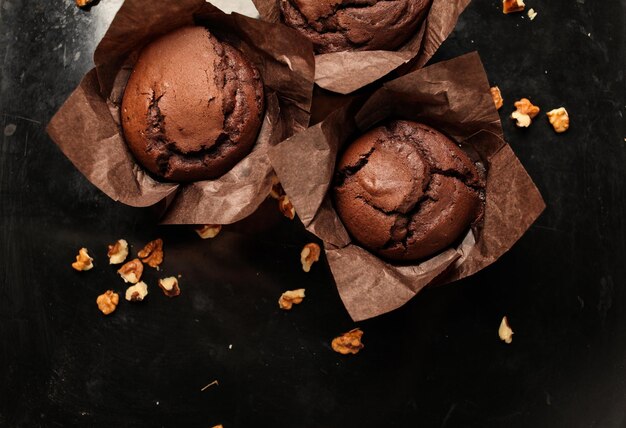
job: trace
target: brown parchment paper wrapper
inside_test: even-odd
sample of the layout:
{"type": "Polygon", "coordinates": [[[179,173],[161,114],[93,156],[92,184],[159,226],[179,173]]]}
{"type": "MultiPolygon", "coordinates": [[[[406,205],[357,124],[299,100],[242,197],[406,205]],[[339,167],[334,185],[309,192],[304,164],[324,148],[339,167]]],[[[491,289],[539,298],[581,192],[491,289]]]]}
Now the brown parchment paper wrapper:
{"type": "Polygon", "coordinates": [[[314,73],[314,58],[310,42],[291,29],[236,14],[228,15],[203,0],[153,0],[148,4],[142,0],[125,0],[94,55],[95,68],[90,71],[53,118],[48,126],[48,133],[74,165],[95,185],[113,199],[135,207],[156,207],[164,224],[230,224],[248,216],[264,201],[271,187],[272,168],[268,156],[269,147],[307,127],[309,122],[314,73]],[[220,39],[238,47],[259,70],[263,78],[266,97],[266,112],[254,149],[230,171],[218,179],[189,183],[170,183],[156,180],[137,164],[125,143],[119,117],[119,110],[125,86],[141,48],[154,39],[177,28],[190,25],[204,25],[220,39]]]}
{"type": "MultiPolygon", "coordinates": [[[[387,51],[381,50],[373,51],[341,52],[316,55],[315,83],[324,89],[343,94],[348,94],[378,80],[404,64],[410,62],[412,67],[420,68],[424,66],[454,29],[458,19],[461,14],[469,4],[471,0],[433,0],[430,9],[423,22],[418,28],[411,38],[395,51],[387,51]]],[[[261,18],[267,21],[277,23],[281,22],[280,0],[252,0],[260,14],[261,18]]]]}
{"type": "Polygon", "coordinates": [[[489,84],[478,54],[472,53],[455,59],[424,68],[387,83],[364,102],[354,102],[334,112],[325,120],[270,149],[270,159],[284,188],[306,228],[324,241],[326,255],[340,295],[351,317],[356,321],[367,319],[398,308],[426,286],[451,282],[472,275],[495,261],[513,246],[546,207],[541,195],[508,144],[504,140],[500,120],[489,92],[489,84]],[[458,142],[471,146],[487,169],[485,214],[482,225],[474,231],[469,230],[456,248],[450,248],[431,258],[414,264],[396,264],[385,261],[352,242],[332,204],[329,194],[337,156],[343,146],[355,137],[388,118],[403,118],[427,123],[444,132],[458,142]]]}

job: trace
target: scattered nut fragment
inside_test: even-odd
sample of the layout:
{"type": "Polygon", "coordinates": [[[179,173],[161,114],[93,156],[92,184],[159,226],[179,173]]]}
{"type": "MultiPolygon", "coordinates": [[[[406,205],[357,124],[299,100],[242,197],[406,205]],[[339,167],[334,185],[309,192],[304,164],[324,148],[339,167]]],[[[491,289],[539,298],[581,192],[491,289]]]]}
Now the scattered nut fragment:
{"type": "Polygon", "coordinates": [[[125,296],[126,300],[133,302],[139,302],[144,300],[148,293],[147,284],[143,281],[129,287],[126,291],[125,296]]]}
{"type": "Polygon", "coordinates": [[[503,0],[503,13],[506,14],[523,11],[525,8],[525,4],[523,0],[503,0]]]}
{"type": "Polygon", "coordinates": [[[105,293],[97,297],[96,302],[99,309],[104,315],[108,315],[115,311],[117,306],[119,302],[119,295],[111,290],[107,290],[105,293]]]}
{"type": "Polygon", "coordinates": [[[86,7],[90,5],[96,1],[94,0],[75,0],[76,5],[81,8],[86,7]]]}
{"type": "Polygon", "coordinates": [[[108,251],[107,255],[109,259],[110,264],[119,264],[123,263],[126,259],[129,253],[128,248],[128,244],[126,240],[120,239],[113,244],[108,246],[108,251]]]}
{"type": "Polygon", "coordinates": [[[550,123],[554,129],[558,133],[562,133],[568,130],[570,122],[568,113],[564,107],[559,107],[561,108],[554,109],[548,112],[547,114],[550,123]]]}
{"type": "Polygon", "coordinates": [[[501,92],[498,86],[495,86],[490,88],[490,92],[496,108],[498,111],[503,105],[503,99],[501,93],[501,92]]]}
{"type": "Polygon", "coordinates": [[[537,12],[532,8],[528,10],[527,15],[531,21],[535,19],[537,15],[537,12]]]}
{"type": "Polygon", "coordinates": [[[195,227],[194,229],[199,236],[203,239],[207,239],[216,237],[220,232],[223,226],[220,225],[208,224],[206,225],[200,225],[195,227]]]}
{"type": "Polygon", "coordinates": [[[147,243],[144,248],[138,252],[138,257],[145,263],[154,268],[156,268],[162,263],[163,259],[163,242],[160,238],[147,243]]]}
{"type": "Polygon", "coordinates": [[[76,257],[76,261],[71,265],[75,270],[80,271],[85,271],[89,270],[93,268],[93,259],[89,256],[87,248],[81,248],[77,256],[76,257]]]}
{"type": "Polygon", "coordinates": [[[158,285],[162,290],[165,295],[169,297],[174,297],[180,295],[180,290],[177,277],[166,277],[168,278],[159,279],[158,285]]]}
{"type": "Polygon", "coordinates": [[[278,302],[280,309],[286,310],[290,310],[294,304],[300,304],[303,300],[305,296],[305,289],[295,289],[297,290],[292,290],[284,292],[279,299],[278,302]]]}
{"type": "Polygon", "coordinates": [[[269,195],[274,199],[278,200],[283,196],[285,195],[284,188],[283,190],[282,186],[279,181],[277,176],[274,174],[272,177],[272,187],[269,195]]]}
{"type": "Polygon", "coordinates": [[[292,220],[295,218],[295,209],[292,204],[287,195],[283,195],[278,199],[278,203],[279,209],[283,215],[292,220]]]}
{"type": "Polygon", "coordinates": [[[532,119],[539,113],[540,109],[539,107],[532,104],[529,99],[523,98],[520,100],[515,102],[514,104],[517,110],[511,114],[511,118],[515,120],[518,127],[528,127],[532,123],[532,119]]]}
{"type": "Polygon", "coordinates": [[[508,344],[512,343],[512,337],[514,333],[509,325],[508,320],[506,316],[504,316],[501,322],[498,332],[499,336],[501,340],[508,344]]]}
{"type": "Polygon", "coordinates": [[[135,284],[140,281],[143,271],[143,265],[139,259],[134,259],[121,266],[118,272],[124,281],[124,282],[128,283],[135,284]]]}
{"type": "Polygon", "coordinates": [[[320,254],[321,250],[318,244],[314,243],[309,243],[304,246],[301,252],[301,261],[304,272],[309,272],[313,263],[319,261],[320,254]]]}
{"type": "Polygon", "coordinates": [[[334,351],[344,355],[351,354],[355,354],[359,352],[364,346],[361,341],[363,335],[363,331],[358,328],[356,328],[334,339],[331,344],[332,348],[334,351]]]}

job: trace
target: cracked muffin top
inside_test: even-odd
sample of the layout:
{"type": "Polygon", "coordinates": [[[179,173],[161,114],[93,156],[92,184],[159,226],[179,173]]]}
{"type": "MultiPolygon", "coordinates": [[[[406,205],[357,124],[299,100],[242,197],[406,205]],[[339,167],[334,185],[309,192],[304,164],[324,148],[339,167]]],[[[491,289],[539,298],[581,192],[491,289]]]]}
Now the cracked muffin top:
{"type": "Polygon", "coordinates": [[[476,166],[465,152],[445,135],[426,125],[410,121],[396,120],[369,131],[350,144],[337,164],[333,189],[335,207],[346,228],[355,240],[369,250],[385,258],[404,261],[421,259],[435,254],[455,243],[469,227],[477,223],[482,217],[484,202],[484,181],[476,166]]]}
{"type": "Polygon", "coordinates": [[[297,30],[313,43],[316,53],[321,54],[342,51],[375,50],[392,50],[397,48],[413,35],[429,9],[432,0],[280,0],[280,6],[283,22],[297,30]]]}
{"type": "Polygon", "coordinates": [[[127,84],[122,101],[121,119],[126,141],[131,151],[140,164],[152,173],[167,180],[179,182],[196,181],[219,178],[250,152],[256,140],[264,112],[263,86],[259,73],[240,51],[228,44],[218,40],[203,27],[184,27],[153,41],[142,50],[127,84]]]}

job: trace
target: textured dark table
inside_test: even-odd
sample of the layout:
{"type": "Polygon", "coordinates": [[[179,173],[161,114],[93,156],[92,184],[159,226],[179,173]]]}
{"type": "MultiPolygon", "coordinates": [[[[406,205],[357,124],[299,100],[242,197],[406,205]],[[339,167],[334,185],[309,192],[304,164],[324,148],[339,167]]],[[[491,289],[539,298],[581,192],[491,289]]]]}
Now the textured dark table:
{"type": "MultiPolygon", "coordinates": [[[[0,0],[0,427],[100,426],[105,427],[210,427],[221,422],[227,428],[257,426],[286,427],[623,427],[626,423],[626,152],[624,64],[626,2],[620,1],[564,0],[526,2],[540,13],[536,19],[502,15],[500,0],[474,0],[435,61],[478,49],[492,81],[501,87],[506,103],[501,115],[509,114],[513,100],[527,95],[544,109],[567,106],[573,122],[569,132],[557,137],[542,117],[528,130],[518,130],[505,118],[506,136],[544,195],[549,207],[527,235],[495,265],[462,282],[424,292],[395,313],[362,323],[366,348],[356,357],[343,357],[329,350],[331,337],[354,326],[341,304],[325,263],[317,264],[309,275],[300,272],[299,248],[310,239],[299,224],[280,217],[270,205],[260,220],[229,229],[213,241],[202,241],[185,227],[158,227],[148,212],[115,204],[83,178],[44,133],[45,124],[90,67],[93,51],[121,1],[104,0],[88,14],[74,8],[72,0],[0,0]],[[105,244],[123,236],[137,247],[157,235],[166,241],[165,273],[182,274],[180,298],[170,301],[155,289],[143,306],[121,305],[114,315],[105,319],[95,307],[95,297],[109,287],[124,290],[114,271],[106,265],[105,244]],[[280,312],[275,301],[284,289],[306,287],[308,299],[289,314],[280,312]],[[68,267],[80,245],[89,247],[96,256],[96,269],[80,275],[68,267]],[[506,313],[516,332],[512,346],[497,340],[498,324],[506,313]],[[203,386],[216,379],[220,384],[201,392],[203,386]]],[[[155,273],[147,275],[154,286],[155,273]]]]}

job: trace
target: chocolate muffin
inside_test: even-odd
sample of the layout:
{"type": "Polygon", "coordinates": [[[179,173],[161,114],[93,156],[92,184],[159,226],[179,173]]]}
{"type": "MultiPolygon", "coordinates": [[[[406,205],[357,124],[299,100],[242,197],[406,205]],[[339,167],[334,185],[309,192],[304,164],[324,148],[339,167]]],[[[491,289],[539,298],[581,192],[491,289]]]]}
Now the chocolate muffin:
{"type": "Polygon", "coordinates": [[[393,50],[400,46],[416,31],[431,4],[431,0],[280,0],[280,6],[283,22],[299,31],[313,43],[316,53],[326,53],[342,51],[381,50],[393,50]]]}
{"type": "Polygon", "coordinates": [[[139,163],[155,175],[172,181],[185,182],[219,178],[250,152],[256,140],[264,112],[264,97],[263,86],[259,73],[240,51],[228,44],[218,40],[203,27],[186,27],[168,34],[152,42],[143,49],[127,84],[122,102],[122,123],[126,142],[139,163]]]}
{"type": "Polygon", "coordinates": [[[348,147],[338,163],[334,183],[334,200],[337,211],[348,231],[359,244],[383,257],[394,260],[417,260],[433,255],[455,243],[468,228],[482,218],[484,194],[484,181],[475,164],[461,148],[443,134],[424,124],[402,120],[396,120],[367,132],[348,147]]]}

